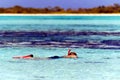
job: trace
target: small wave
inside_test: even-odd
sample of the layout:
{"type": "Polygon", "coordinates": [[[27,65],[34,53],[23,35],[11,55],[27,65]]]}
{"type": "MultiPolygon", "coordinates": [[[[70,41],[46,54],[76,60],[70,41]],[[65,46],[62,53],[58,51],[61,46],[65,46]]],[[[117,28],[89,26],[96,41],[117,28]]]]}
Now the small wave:
{"type": "Polygon", "coordinates": [[[84,63],[88,63],[97,64],[104,63],[106,62],[96,61],[88,61],[84,63]]]}
{"type": "Polygon", "coordinates": [[[17,60],[19,61],[7,61],[10,63],[26,63],[26,62],[22,60],[17,60]]]}
{"type": "Polygon", "coordinates": [[[102,59],[113,59],[110,57],[105,57],[102,59]]]}

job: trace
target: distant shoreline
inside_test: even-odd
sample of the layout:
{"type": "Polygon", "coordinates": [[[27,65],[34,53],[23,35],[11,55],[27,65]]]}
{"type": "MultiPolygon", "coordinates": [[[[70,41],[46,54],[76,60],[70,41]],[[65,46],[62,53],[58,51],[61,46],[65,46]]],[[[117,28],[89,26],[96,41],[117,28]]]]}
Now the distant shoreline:
{"type": "Polygon", "coordinates": [[[120,14],[0,14],[0,16],[120,16],[120,14]]]}

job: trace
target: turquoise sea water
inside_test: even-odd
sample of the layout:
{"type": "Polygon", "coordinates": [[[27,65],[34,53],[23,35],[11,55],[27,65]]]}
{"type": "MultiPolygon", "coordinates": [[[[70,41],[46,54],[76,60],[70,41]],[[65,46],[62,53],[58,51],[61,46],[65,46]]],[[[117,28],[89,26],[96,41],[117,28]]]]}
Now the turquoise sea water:
{"type": "Polygon", "coordinates": [[[120,16],[0,16],[0,52],[1,56],[0,61],[0,76],[1,74],[0,80],[104,80],[119,80],[120,78],[119,76],[120,72],[120,49],[120,37],[119,39],[120,33],[120,16]],[[77,53],[79,57],[78,59],[66,59],[44,60],[17,60],[11,58],[14,56],[18,56],[30,54],[34,54],[37,57],[47,57],[56,55],[61,56],[66,55],[69,48],[73,51],[77,53]]]}

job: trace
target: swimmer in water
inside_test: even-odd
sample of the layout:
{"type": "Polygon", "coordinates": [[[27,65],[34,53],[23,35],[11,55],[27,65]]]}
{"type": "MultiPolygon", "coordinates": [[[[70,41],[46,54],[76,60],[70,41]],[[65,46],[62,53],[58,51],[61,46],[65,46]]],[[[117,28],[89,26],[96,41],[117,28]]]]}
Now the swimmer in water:
{"type": "Polygon", "coordinates": [[[77,54],[75,52],[71,52],[70,48],[68,51],[68,54],[64,56],[53,56],[44,58],[34,57],[33,54],[22,56],[18,56],[12,58],[16,59],[53,59],[66,58],[78,58],[77,54]]]}
{"type": "Polygon", "coordinates": [[[62,57],[67,58],[78,58],[77,54],[75,52],[71,52],[70,48],[68,51],[68,54],[62,57]]]}
{"type": "Polygon", "coordinates": [[[48,57],[48,59],[53,59],[66,58],[78,58],[77,54],[75,52],[71,52],[70,48],[68,51],[68,54],[64,56],[56,56],[48,57]]]}

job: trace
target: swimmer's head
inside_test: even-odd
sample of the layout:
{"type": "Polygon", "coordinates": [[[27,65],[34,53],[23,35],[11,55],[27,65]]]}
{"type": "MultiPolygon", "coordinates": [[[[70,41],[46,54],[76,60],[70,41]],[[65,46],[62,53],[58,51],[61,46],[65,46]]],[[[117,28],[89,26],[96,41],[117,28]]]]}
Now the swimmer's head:
{"type": "Polygon", "coordinates": [[[70,52],[71,50],[69,49],[68,51],[68,55],[64,57],[67,58],[78,58],[77,54],[74,52],[70,52]]]}
{"type": "Polygon", "coordinates": [[[70,52],[69,56],[70,55],[74,55],[76,56],[78,55],[74,52],[70,52]]]}

